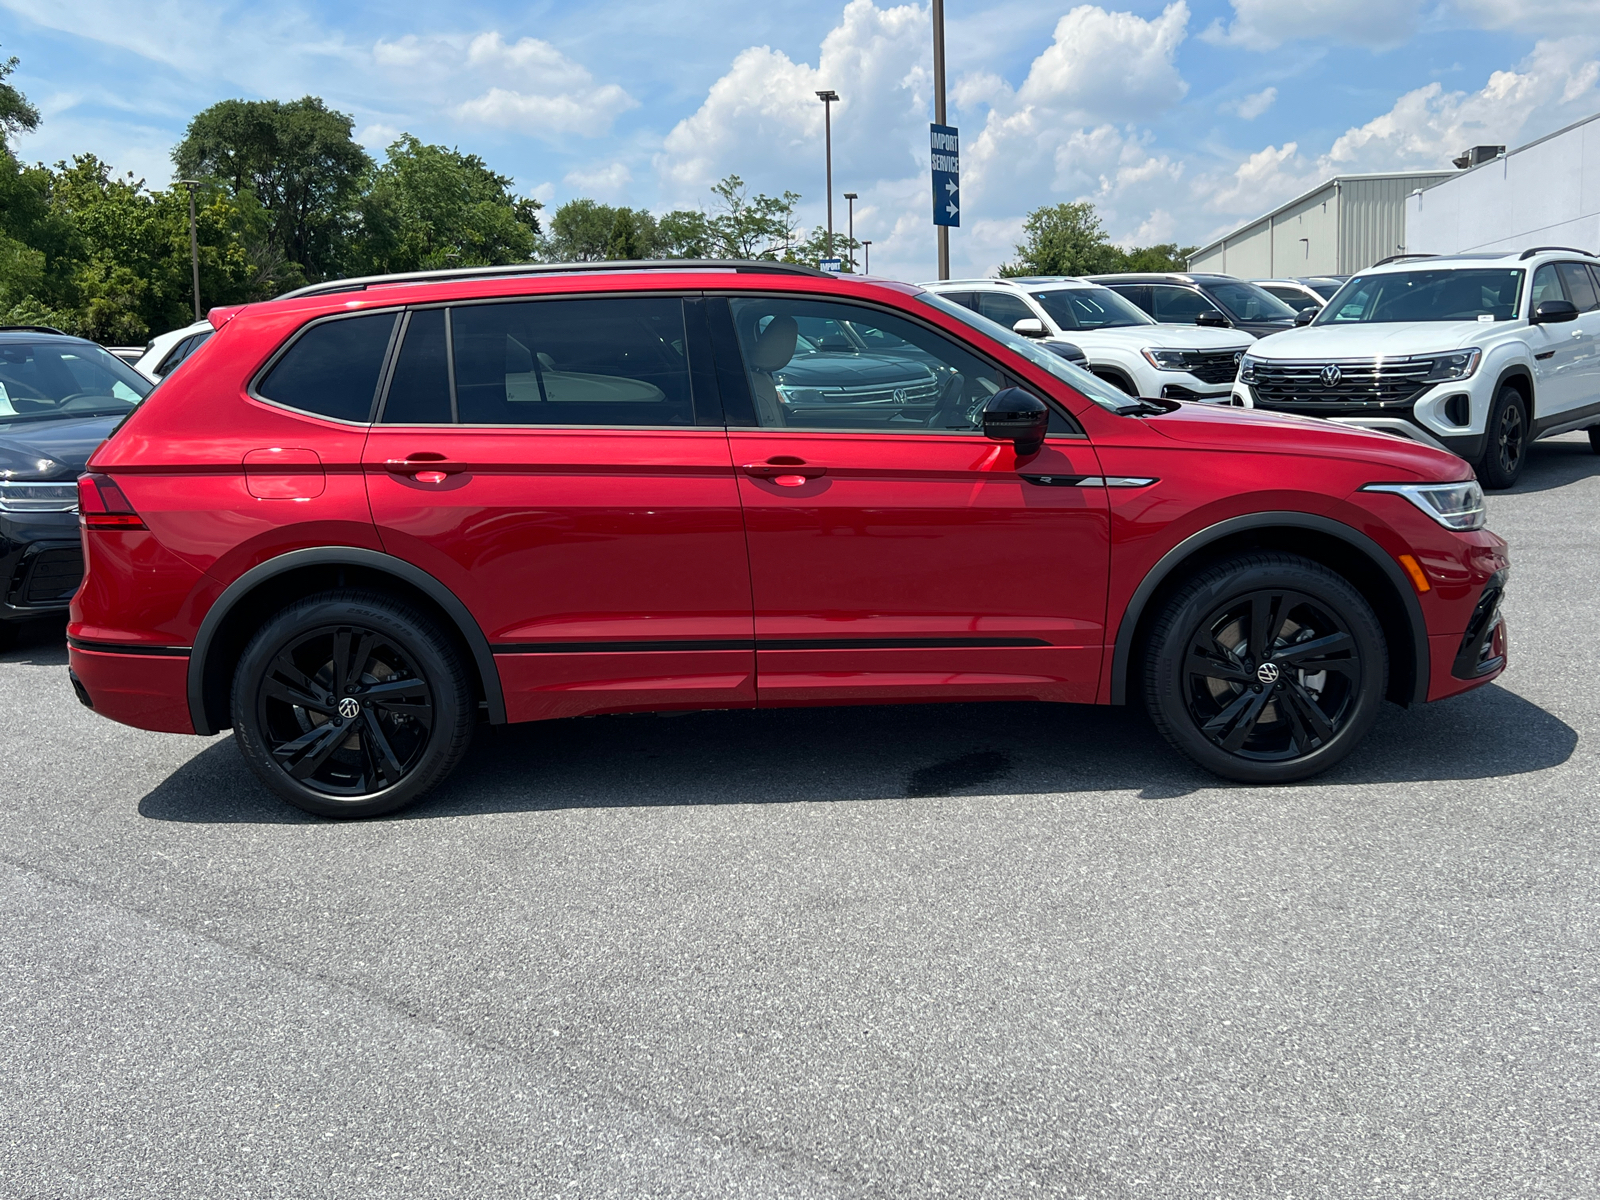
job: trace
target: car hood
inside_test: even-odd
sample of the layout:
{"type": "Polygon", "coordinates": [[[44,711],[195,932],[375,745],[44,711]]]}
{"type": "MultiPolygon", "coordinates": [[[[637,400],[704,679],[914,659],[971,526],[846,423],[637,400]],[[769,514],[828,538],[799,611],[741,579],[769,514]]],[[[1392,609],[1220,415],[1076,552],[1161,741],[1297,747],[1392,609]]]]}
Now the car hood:
{"type": "Polygon", "coordinates": [[[12,472],[11,478],[33,481],[73,480],[86,469],[89,456],[110,434],[123,416],[117,416],[65,418],[52,420],[9,422],[0,421],[0,473],[12,472]]]}
{"type": "Polygon", "coordinates": [[[1403,322],[1299,327],[1274,336],[1251,349],[1252,357],[1282,359],[1323,359],[1385,356],[1392,357],[1452,351],[1474,343],[1510,323],[1450,322],[1403,322]]]}
{"type": "Polygon", "coordinates": [[[913,382],[926,382],[933,374],[926,366],[912,360],[867,354],[823,353],[798,354],[786,365],[774,372],[774,377],[787,386],[836,386],[846,379],[853,386],[913,382]]]}
{"type": "Polygon", "coordinates": [[[1175,441],[1222,451],[1312,455],[1365,461],[1388,470],[1408,473],[1423,481],[1454,481],[1472,478],[1472,468],[1457,456],[1395,435],[1353,427],[1318,418],[1198,403],[1180,403],[1172,412],[1146,418],[1150,428],[1175,441]]]}
{"type": "Polygon", "coordinates": [[[1157,324],[1074,331],[1068,336],[1086,349],[1101,347],[1124,348],[1134,353],[1146,348],[1180,349],[1210,351],[1241,350],[1254,344],[1255,339],[1238,331],[1196,326],[1161,325],[1157,324]]]}

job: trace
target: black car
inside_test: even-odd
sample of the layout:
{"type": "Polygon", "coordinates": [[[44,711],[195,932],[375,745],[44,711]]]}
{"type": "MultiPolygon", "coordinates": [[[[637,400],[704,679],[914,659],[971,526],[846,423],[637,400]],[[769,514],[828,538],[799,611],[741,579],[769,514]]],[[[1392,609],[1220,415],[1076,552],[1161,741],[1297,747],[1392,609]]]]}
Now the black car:
{"type": "Polygon", "coordinates": [[[1256,284],[1225,275],[1174,273],[1094,275],[1085,278],[1118,292],[1162,324],[1194,324],[1236,328],[1259,338],[1294,327],[1296,311],[1256,284]]]}
{"type": "Polygon", "coordinates": [[[83,575],[77,508],[77,481],[94,449],[154,386],[122,361],[93,342],[44,327],[0,327],[0,580],[5,590],[0,602],[0,646],[14,640],[19,621],[65,610],[83,575]]]}

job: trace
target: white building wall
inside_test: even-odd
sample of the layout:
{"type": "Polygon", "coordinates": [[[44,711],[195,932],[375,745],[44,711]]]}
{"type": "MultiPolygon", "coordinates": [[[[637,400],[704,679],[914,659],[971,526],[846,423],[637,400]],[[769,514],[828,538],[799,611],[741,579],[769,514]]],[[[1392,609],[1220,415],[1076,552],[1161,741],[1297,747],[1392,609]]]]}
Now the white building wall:
{"type": "Polygon", "coordinates": [[[1454,253],[1477,250],[1520,250],[1536,245],[1561,245],[1600,252],[1600,119],[1599,115],[1463,173],[1406,201],[1406,250],[1415,253],[1454,253]]]}
{"type": "Polygon", "coordinates": [[[1272,218],[1273,242],[1271,261],[1264,270],[1244,277],[1264,278],[1308,276],[1336,273],[1339,251],[1339,196],[1336,188],[1330,185],[1272,218]]]}

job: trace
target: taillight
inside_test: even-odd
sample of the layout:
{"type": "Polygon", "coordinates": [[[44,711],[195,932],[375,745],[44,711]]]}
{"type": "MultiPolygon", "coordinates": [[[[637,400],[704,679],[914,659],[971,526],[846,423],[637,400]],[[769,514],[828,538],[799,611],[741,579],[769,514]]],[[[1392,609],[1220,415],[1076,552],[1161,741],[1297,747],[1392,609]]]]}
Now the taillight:
{"type": "Polygon", "coordinates": [[[78,478],[80,522],[85,528],[107,530],[145,530],[146,526],[115,481],[107,475],[96,473],[86,473],[78,478]]]}

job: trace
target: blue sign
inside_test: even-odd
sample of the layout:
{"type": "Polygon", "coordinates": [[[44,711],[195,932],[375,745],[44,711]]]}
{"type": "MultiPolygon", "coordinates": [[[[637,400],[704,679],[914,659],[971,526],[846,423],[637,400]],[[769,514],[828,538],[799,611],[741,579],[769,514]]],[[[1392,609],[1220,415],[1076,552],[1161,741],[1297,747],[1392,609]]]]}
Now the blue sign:
{"type": "Polygon", "coordinates": [[[955,127],[931,124],[930,129],[933,205],[933,219],[936,226],[959,227],[960,198],[959,191],[959,130],[955,127]]]}
{"type": "Polygon", "coordinates": [[[818,263],[819,269],[826,272],[837,273],[841,273],[843,263],[841,258],[834,257],[832,258],[821,258],[818,263]]]}

